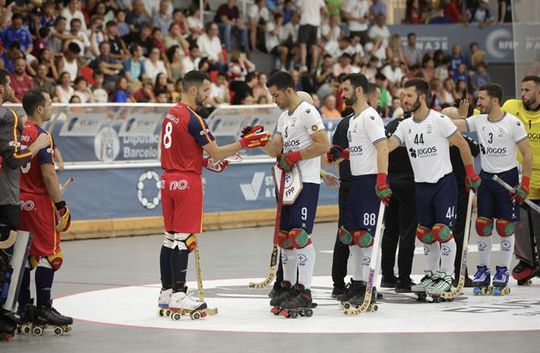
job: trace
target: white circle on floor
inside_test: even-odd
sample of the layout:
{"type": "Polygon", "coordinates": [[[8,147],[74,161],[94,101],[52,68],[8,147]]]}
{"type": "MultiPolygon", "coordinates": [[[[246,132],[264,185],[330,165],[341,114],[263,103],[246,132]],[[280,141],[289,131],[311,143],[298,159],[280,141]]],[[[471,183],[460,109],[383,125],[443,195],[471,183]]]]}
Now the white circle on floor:
{"type": "MultiPolygon", "coordinates": [[[[418,303],[414,294],[398,294],[388,290],[383,291],[384,297],[378,304],[380,310],[351,317],[345,315],[331,296],[331,277],[314,277],[312,286],[313,298],[318,305],[312,318],[289,319],[271,314],[267,294],[269,289],[257,290],[249,289],[247,285],[250,281],[258,281],[262,279],[244,279],[210,280],[204,282],[206,298],[209,307],[218,307],[219,314],[192,321],[187,315],[178,321],[157,317],[157,300],[161,285],[130,286],[86,292],[55,299],[55,305],[59,311],[76,319],[100,323],[118,325],[183,330],[284,333],[422,333],[455,332],[518,331],[540,330],[540,286],[522,287],[511,285],[511,295],[502,297],[486,296],[472,296],[472,288],[465,288],[464,293],[452,302],[438,303],[418,303]]],[[[196,288],[196,283],[189,283],[189,288],[196,288]]]]}

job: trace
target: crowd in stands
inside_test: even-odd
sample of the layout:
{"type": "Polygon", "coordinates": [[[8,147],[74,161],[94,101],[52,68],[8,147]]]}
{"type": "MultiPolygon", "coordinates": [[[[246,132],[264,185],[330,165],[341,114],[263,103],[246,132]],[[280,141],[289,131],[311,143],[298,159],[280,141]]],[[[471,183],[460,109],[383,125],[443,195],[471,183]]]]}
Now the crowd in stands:
{"type": "MultiPolygon", "coordinates": [[[[440,108],[472,95],[479,86],[490,81],[485,56],[476,42],[465,49],[455,44],[450,52],[438,50],[423,53],[417,46],[414,32],[404,36],[391,32],[386,22],[388,8],[383,0],[256,0],[248,6],[245,15],[241,12],[236,0],[224,0],[205,24],[202,20],[198,0],[186,9],[174,7],[172,0],[70,0],[16,1],[0,0],[0,51],[0,64],[10,72],[13,91],[10,101],[20,102],[25,91],[32,88],[40,88],[50,93],[54,102],[67,103],[111,102],[148,102],[169,103],[178,101],[182,93],[182,77],[186,72],[197,69],[208,73],[212,81],[209,105],[224,104],[268,104],[272,101],[265,86],[269,69],[261,70],[249,59],[253,52],[267,52],[275,57],[273,70],[288,70],[296,81],[297,89],[310,92],[325,118],[339,118],[343,104],[338,90],[340,79],[345,73],[362,72],[380,89],[380,112],[387,117],[400,113],[395,101],[405,80],[420,76],[429,82],[433,95],[433,107],[440,108]]],[[[440,0],[437,8],[433,8],[428,0],[408,0],[404,23],[416,24],[427,23],[478,22],[483,26],[495,21],[487,8],[485,0],[440,0]]],[[[499,22],[511,20],[509,1],[498,0],[500,5],[499,22]]]]}

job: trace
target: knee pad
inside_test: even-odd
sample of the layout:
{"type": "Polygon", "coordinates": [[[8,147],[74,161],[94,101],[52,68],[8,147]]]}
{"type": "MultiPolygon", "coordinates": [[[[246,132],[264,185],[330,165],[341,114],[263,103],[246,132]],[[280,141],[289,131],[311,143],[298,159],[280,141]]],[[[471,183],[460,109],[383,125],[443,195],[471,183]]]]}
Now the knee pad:
{"type": "Polygon", "coordinates": [[[478,235],[482,237],[491,236],[493,228],[493,220],[488,218],[482,217],[477,217],[475,224],[476,231],[478,235]]]}
{"type": "Polygon", "coordinates": [[[353,237],[351,233],[343,226],[341,226],[338,231],[338,237],[341,242],[345,245],[351,245],[353,242],[353,237]]]}
{"type": "Polygon", "coordinates": [[[497,232],[501,237],[507,237],[512,236],[515,232],[515,222],[503,219],[497,219],[495,223],[497,232]]]}
{"type": "Polygon", "coordinates": [[[170,249],[174,249],[174,233],[169,232],[165,232],[164,235],[163,246],[166,247],[170,249]]]}
{"type": "Polygon", "coordinates": [[[416,229],[416,236],[422,243],[427,244],[431,244],[435,242],[435,239],[432,232],[429,228],[419,225],[418,225],[416,229]]]}
{"type": "Polygon", "coordinates": [[[45,257],[41,257],[37,262],[37,266],[51,269],[56,272],[62,266],[63,260],[63,256],[62,252],[59,252],[59,253],[45,257]]]}
{"type": "Polygon", "coordinates": [[[293,245],[289,239],[289,232],[285,230],[280,230],[278,237],[278,246],[282,248],[283,249],[293,249],[293,245]]]}
{"type": "Polygon", "coordinates": [[[301,249],[311,244],[311,239],[310,235],[305,229],[301,228],[294,228],[290,230],[288,234],[288,238],[292,245],[294,249],[301,249]]]}
{"type": "Polygon", "coordinates": [[[174,233],[174,241],[176,247],[177,245],[179,250],[188,250],[188,252],[191,252],[197,247],[195,235],[192,233],[174,233]]]}
{"type": "Polygon", "coordinates": [[[433,226],[432,230],[433,236],[435,240],[441,243],[445,243],[449,241],[453,238],[453,234],[451,229],[446,225],[441,223],[437,223],[433,226]]]}
{"type": "Polygon", "coordinates": [[[364,229],[356,230],[353,234],[353,243],[358,246],[362,248],[367,248],[372,246],[374,241],[373,237],[368,231],[364,229]]]}

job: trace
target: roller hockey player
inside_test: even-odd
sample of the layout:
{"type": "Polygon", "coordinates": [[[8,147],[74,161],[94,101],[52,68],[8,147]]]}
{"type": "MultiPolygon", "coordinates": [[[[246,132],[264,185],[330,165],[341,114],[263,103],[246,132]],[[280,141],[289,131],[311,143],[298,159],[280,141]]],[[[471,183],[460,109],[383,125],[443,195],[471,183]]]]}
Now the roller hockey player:
{"type": "Polygon", "coordinates": [[[183,83],[184,94],[181,101],[167,113],[163,121],[161,136],[161,165],[163,169],[161,194],[164,220],[165,236],[161,250],[160,265],[162,288],[158,300],[159,314],[169,316],[176,321],[183,315],[190,314],[193,319],[204,315],[194,314],[195,312],[204,313],[208,305],[189,296],[185,285],[188,256],[196,247],[196,233],[202,233],[203,194],[201,173],[203,166],[214,172],[222,172],[229,163],[223,159],[233,155],[243,148],[263,147],[269,141],[269,134],[261,129],[255,129],[245,132],[238,142],[223,146],[217,145],[205,122],[195,111],[208,97],[210,90],[210,81],[201,71],[190,71],[184,76],[183,83]],[[203,150],[209,154],[210,158],[203,158],[203,150]]]}
{"type": "MultiPolygon", "coordinates": [[[[341,89],[345,103],[352,106],[355,115],[350,118],[347,132],[349,147],[345,149],[338,145],[333,146],[327,156],[329,163],[349,159],[352,178],[350,190],[345,209],[344,224],[340,229],[338,235],[341,242],[349,247],[351,252],[354,271],[351,281],[344,294],[337,298],[345,307],[349,305],[358,306],[364,302],[371,258],[378,255],[373,253],[373,245],[379,207],[381,201],[388,205],[391,195],[391,191],[387,181],[388,154],[384,124],[376,110],[368,105],[366,95],[368,88],[367,78],[361,74],[351,74],[344,78],[341,89]]],[[[374,288],[370,305],[374,306],[376,302],[376,292],[374,288]]]]}
{"type": "Polygon", "coordinates": [[[289,173],[299,184],[299,192],[291,203],[282,206],[278,244],[282,251],[283,280],[281,284],[283,291],[271,300],[272,312],[286,317],[311,316],[312,310],[311,283],[315,259],[315,252],[311,239],[319,195],[321,162],[320,157],[330,149],[328,138],[320,115],[314,106],[302,100],[294,90],[294,82],[287,72],[277,72],[268,81],[267,86],[274,102],[284,111],[279,118],[276,132],[264,150],[271,156],[277,158],[277,167],[284,173],[289,173]]]}
{"type": "Polygon", "coordinates": [[[411,290],[423,301],[428,295],[438,302],[443,292],[450,292],[456,252],[456,245],[452,231],[456,216],[457,186],[450,161],[449,144],[453,144],[459,148],[466,171],[466,185],[476,191],[481,181],[473,168],[471,153],[468,144],[448,117],[429,109],[426,104],[429,90],[427,83],[419,78],[405,82],[402,102],[404,111],[412,113],[413,117],[400,123],[395,132],[388,140],[389,153],[401,145],[406,145],[414,174],[416,189],[418,227],[416,233],[418,238],[424,245],[424,252],[428,267],[424,276],[419,284],[412,286],[411,290]]]}
{"type": "MultiPolygon", "coordinates": [[[[521,82],[521,99],[511,99],[506,101],[503,106],[502,110],[515,116],[522,122],[529,137],[529,141],[534,155],[532,168],[530,192],[528,198],[536,204],[540,204],[540,78],[537,76],[525,76],[521,82]]],[[[512,275],[517,281],[519,285],[523,285],[530,284],[533,277],[540,276],[540,214],[533,211],[527,206],[522,205],[523,209],[521,215],[520,220],[516,227],[515,237],[515,253],[519,262],[512,271],[512,275]]]]}
{"type": "Polygon", "coordinates": [[[508,294],[509,267],[511,263],[514,246],[514,233],[515,223],[519,218],[519,205],[528,197],[532,164],[532,152],[526,132],[522,122],[514,116],[501,110],[500,105],[503,94],[502,88],[495,84],[487,84],[479,88],[477,107],[483,115],[473,116],[465,120],[453,120],[460,131],[476,132],[481,146],[481,184],[478,190],[478,207],[476,225],[476,231],[479,236],[478,247],[480,262],[473,280],[474,294],[478,295],[491,293],[495,295],[508,294]],[[493,227],[501,238],[501,262],[496,267],[496,272],[493,278],[493,287],[491,287],[491,275],[489,264],[492,245],[492,237],[493,227]],[[507,190],[491,179],[496,175],[507,183],[516,187],[516,191],[513,195],[509,195],[507,190]],[[518,161],[516,157],[516,146],[523,157],[522,179],[519,184],[518,161]]]}

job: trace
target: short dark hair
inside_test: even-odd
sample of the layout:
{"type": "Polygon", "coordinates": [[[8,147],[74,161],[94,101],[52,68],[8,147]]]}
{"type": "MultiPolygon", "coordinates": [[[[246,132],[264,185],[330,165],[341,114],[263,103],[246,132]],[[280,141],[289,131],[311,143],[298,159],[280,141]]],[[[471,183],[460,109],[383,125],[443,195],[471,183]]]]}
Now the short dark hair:
{"type": "Polygon", "coordinates": [[[208,80],[208,76],[202,72],[197,70],[192,70],[185,74],[182,82],[183,90],[186,91],[193,86],[200,86],[206,80],[208,80]]]}
{"type": "Polygon", "coordinates": [[[407,37],[408,39],[412,37],[416,37],[416,34],[413,32],[409,32],[411,33],[408,33],[407,37]]]}
{"type": "Polygon", "coordinates": [[[425,80],[416,78],[406,81],[404,85],[404,88],[415,87],[416,91],[416,92],[418,96],[422,94],[426,95],[426,102],[428,98],[429,88],[428,84],[425,80]]]}
{"type": "Polygon", "coordinates": [[[6,86],[7,84],[7,77],[11,76],[10,75],[9,71],[3,68],[0,68],[0,85],[6,86]]]}
{"type": "Polygon", "coordinates": [[[33,89],[26,92],[23,97],[22,101],[22,105],[25,112],[28,116],[33,115],[36,110],[39,106],[43,106],[46,101],[44,95],[43,96],[44,91],[40,90],[33,89]]]}
{"type": "Polygon", "coordinates": [[[497,98],[500,104],[502,102],[503,92],[503,90],[501,86],[497,84],[491,83],[487,84],[485,84],[480,87],[479,86],[479,91],[486,91],[488,95],[489,96],[493,98],[497,98]]]}
{"type": "Polygon", "coordinates": [[[371,94],[375,92],[376,92],[377,88],[377,85],[375,83],[369,82],[368,85],[367,90],[367,94],[371,94]]]}
{"type": "Polygon", "coordinates": [[[18,19],[23,20],[24,18],[22,14],[20,13],[13,13],[12,18],[12,20],[18,19]]]}
{"type": "Polygon", "coordinates": [[[293,80],[291,76],[288,72],[280,71],[278,71],[273,74],[268,81],[266,85],[269,88],[273,86],[277,87],[278,90],[287,90],[285,89],[290,88],[294,89],[295,85],[293,80]]]}
{"type": "Polygon", "coordinates": [[[354,90],[359,87],[361,87],[363,91],[364,95],[366,95],[368,91],[368,80],[365,75],[364,75],[360,73],[352,73],[343,78],[342,82],[349,80],[354,90]]]}
{"type": "Polygon", "coordinates": [[[530,81],[534,82],[536,85],[540,86],[540,77],[538,76],[532,75],[528,75],[524,77],[521,82],[525,82],[530,81]]]}

